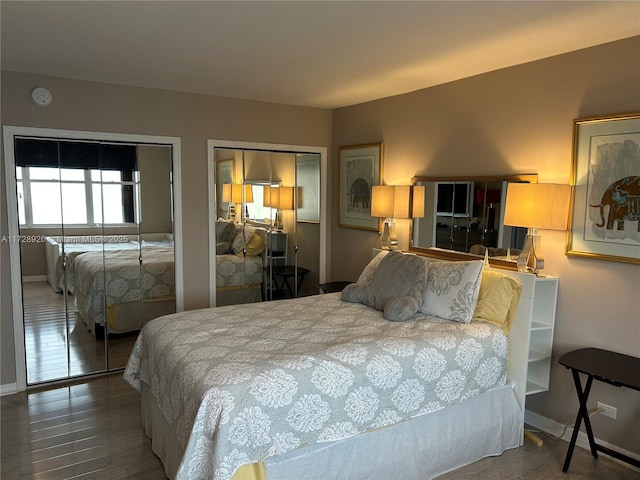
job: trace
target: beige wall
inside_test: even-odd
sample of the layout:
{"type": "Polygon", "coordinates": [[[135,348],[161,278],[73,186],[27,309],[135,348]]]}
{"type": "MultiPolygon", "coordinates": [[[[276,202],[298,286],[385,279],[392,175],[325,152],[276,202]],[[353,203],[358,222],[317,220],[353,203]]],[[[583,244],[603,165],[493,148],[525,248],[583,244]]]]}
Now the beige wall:
{"type": "MultiPolygon", "coordinates": [[[[327,110],[297,107],[175,92],[79,81],[2,71],[1,88],[1,124],[36,127],[181,137],[182,156],[182,200],[185,309],[206,307],[209,303],[208,276],[208,259],[207,176],[207,139],[215,139],[331,147],[331,112],[327,110]],[[30,93],[35,86],[45,86],[52,92],[53,102],[46,108],[36,106],[31,102],[30,93]]],[[[13,357],[13,334],[10,281],[7,275],[3,273],[1,293],[1,337],[2,363],[0,371],[0,384],[5,385],[15,382],[15,365],[13,357]]],[[[2,235],[6,234],[6,199],[3,174],[1,195],[2,235]]],[[[3,272],[9,266],[7,246],[3,244],[1,249],[3,272]]]]}
{"type": "MultiPolygon", "coordinates": [[[[540,182],[569,183],[572,155],[572,120],[576,118],[640,111],[640,36],[630,39],[494,72],[407,94],[334,111],[333,129],[334,137],[333,158],[337,159],[339,146],[384,141],[384,178],[388,184],[408,183],[413,175],[478,175],[538,172],[540,182]]],[[[640,266],[564,256],[564,234],[545,230],[542,234],[548,274],[559,276],[560,286],[550,392],[527,397],[527,408],[563,424],[573,423],[577,409],[577,401],[570,373],[556,362],[561,354],[578,347],[596,346],[640,357],[640,266]]],[[[594,382],[589,405],[602,401],[618,408],[618,419],[614,421],[598,414],[592,420],[597,437],[636,453],[640,453],[640,432],[637,427],[640,411],[639,393],[594,382]]],[[[355,279],[370,257],[372,248],[379,243],[376,233],[338,227],[337,208],[335,204],[333,219],[332,278],[355,279]]],[[[335,167],[331,185],[334,198],[338,196],[338,175],[335,167]]]]}

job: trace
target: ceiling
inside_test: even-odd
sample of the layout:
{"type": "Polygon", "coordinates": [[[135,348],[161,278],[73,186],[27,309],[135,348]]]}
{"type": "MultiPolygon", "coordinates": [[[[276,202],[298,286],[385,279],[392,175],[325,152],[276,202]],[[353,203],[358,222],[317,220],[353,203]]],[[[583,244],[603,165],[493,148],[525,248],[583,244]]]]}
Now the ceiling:
{"type": "Polygon", "coordinates": [[[290,1],[286,2],[148,1],[15,2],[1,1],[1,69],[77,79],[322,108],[336,108],[411,91],[640,34],[640,2],[526,1],[471,2],[397,1],[290,1]]]}

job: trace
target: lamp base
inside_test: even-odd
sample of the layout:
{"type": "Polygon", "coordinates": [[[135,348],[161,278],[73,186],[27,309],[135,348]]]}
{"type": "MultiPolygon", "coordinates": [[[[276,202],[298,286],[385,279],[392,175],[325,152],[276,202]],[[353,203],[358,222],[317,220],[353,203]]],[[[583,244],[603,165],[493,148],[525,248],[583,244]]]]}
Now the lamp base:
{"type": "Polygon", "coordinates": [[[384,224],[383,230],[381,234],[381,248],[384,250],[396,250],[398,242],[394,235],[392,235],[393,231],[393,224],[387,220],[384,224]]]}
{"type": "Polygon", "coordinates": [[[235,210],[235,206],[233,203],[229,203],[228,208],[227,217],[227,221],[234,222],[235,224],[236,216],[235,210]]]}
{"type": "Polygon", "coordinates": [[[536,229],[530,228],[525,238],[525,241],[523,249],[517,260],[517,269],[521,272],[537,274],[544,268],[544,259],[542,255],[540,235],[537,234],[536,229]]]}

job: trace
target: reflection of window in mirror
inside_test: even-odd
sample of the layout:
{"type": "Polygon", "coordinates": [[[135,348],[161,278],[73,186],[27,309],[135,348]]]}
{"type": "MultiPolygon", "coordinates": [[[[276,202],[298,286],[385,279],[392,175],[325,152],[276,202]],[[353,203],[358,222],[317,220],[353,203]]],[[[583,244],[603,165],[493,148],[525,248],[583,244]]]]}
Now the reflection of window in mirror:
{"type": "Polygon", "coordinates": [[[275,189],[279,188],[279,183],[261,182],[251,182],[253,193],[253,203],[247,203],[248,218],[253,222],[269,225],[274,223],[277,208],[272,207],[269,201],[271,188],[275,189]]]}
{"type": "Polygon", "coordinates": [[[413,182],[425,186],[425,217],[412,221],[411,248],[437,248],[475,254],[482,254],[488,249],[490,255],[504,256],[508,249],[515,251],[522,247],[522,230],[503,225],[504,200],[506,195],[506,188],[509,182],[537,182],[536,174],[489,177],[414,177],[413,182]]]}

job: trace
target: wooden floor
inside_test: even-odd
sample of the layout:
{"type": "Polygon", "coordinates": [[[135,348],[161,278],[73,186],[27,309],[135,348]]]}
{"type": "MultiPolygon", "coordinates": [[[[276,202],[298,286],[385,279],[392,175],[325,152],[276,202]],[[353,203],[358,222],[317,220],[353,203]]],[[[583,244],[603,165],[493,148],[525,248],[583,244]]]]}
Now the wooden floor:
{"type": "MultiPolygon", "coordinates": [[[[75,385],[55,388],[43,391],[5,396],[0,399],[1,439],[0,478],[5,479],[89,479],[166,479],[161,462],[152,452],[150,443],[141,426],[140,402],[138,393],[123,380],[120,374],[112,374],[75,385]]],[[[640,473],[604,458],[594,460],[588,451],[576,447],[568,475],[561,472],[567,446],[567,442],[543,435],[544,444],[541,448],[526,440],[524,447],[510,450],[500,456],[482,460],[438,478],[442,480],[490,479],[495,480],[529,479],[560,480],[600,479],[615,480],[639,480],[640,473]]],[[[398,479],[402,479],[402,473],[398,471],[398,479]]],[[[370,479],[375,480],[397,480],[393,479],[370,479]]]]}
{"type": "Polygon", "coordinates": [[[65,315],[65,296],[54,291],[45,280],[44,282],[24,282],[23,293],[26,356],[27,364],[27,384],[33,384],[125,367],[137,334],[112,335],[108,336],[108,346],[106,350],[104,340],[93,337],[79,316],[74,304],[73,295],[66,296],[66,302],[68,315],[65,315]]]}

